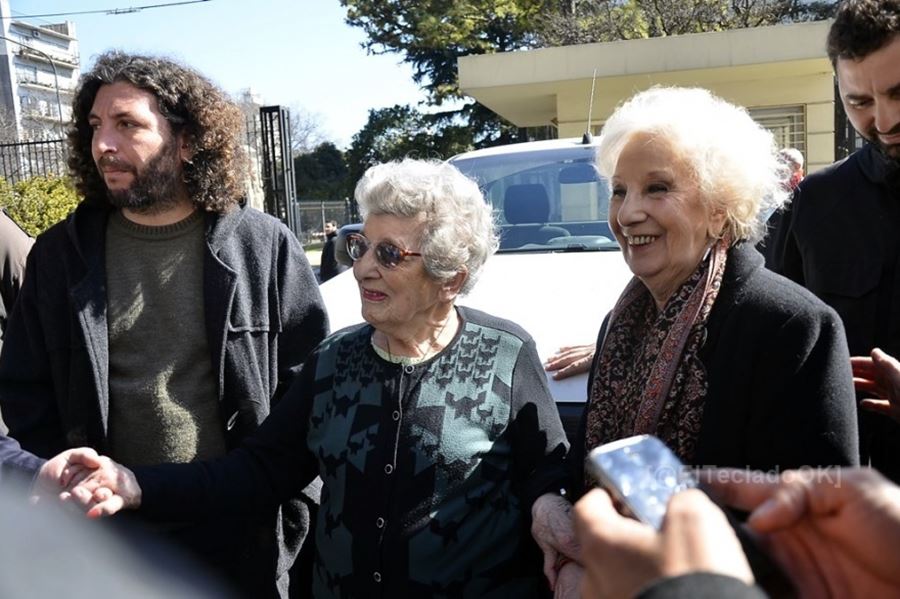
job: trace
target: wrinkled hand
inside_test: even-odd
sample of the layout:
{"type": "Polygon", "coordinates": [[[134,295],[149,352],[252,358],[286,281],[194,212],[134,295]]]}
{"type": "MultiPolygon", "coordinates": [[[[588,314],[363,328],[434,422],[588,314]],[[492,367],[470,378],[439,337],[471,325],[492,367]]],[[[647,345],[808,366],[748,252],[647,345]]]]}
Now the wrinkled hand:
{"type": "Polygon", "coordinates": [[[594,343],[589,345],[567,346],[559,348],[556,353],[549,357],[544,364],[544,369],[553,373],[553,378],[559,380],[580,374],[588,372],[592,363],[595,347],[594,343]]]}
{"type": "Polygon", "coordinates": [[[740,471],[720,471],[708,481],[719,492],[726,503],[752,512],[748,520],[749,527],[761,535],[774,559],[781,565],[803,597],[871,597],[895,596],[900,588],[900,500],[900,489],[872,469],[860,469],[787,471],[779,477],[754,477],[740,471]]]}
{"type": "Polygon", "coordinates": [[[568,562],[558,570],[554,590],[554,599],[578,599],[581,595],[581,583],[584,572],[582,566],[575,562],[568,562]]]}
{"type": "Polygon", "coordinates": [[[582,563],[585,569],[584,597],[633,597],[643,588],[657,579],[695,572],[711,572],[731,576],[752,584],[754,579],[737,537],[723,513],[701,490],[687,490],[671,497],[661,531],[657,531],[650,526],[619,514],[606,491],[595,489],[577,503],[574,510],[576,531],[582,547],[582,563]]]}
{"type": "Polygon", "coordinates": [[[888,416],[900,424],[900,362],[877,348],[872,350],[870,357],[851,357],[851,364],[853,375],[853,380],[856,390],[874,395],[875,399],[864,399],[860,405],[865,409],[888,416]]]}
{"type": "Polygon", "coordinates": [[[531,532],[533,537],[541,549],[544,557],[543,570],[551,589],[555,591],[557,584],[556,562],[561,555],[580,562],[580,547],[576,538],[573,526],[571,511],[572,506],[565,498],[554,494],[546,494],[539,497],[532,506],[532,525],[531,532]]]}
{"type": "Polygon", "coordinates": [[[123,509],[135,509],[140,506],[142,492],[132,471],[106,457],[100,457],[98,468],[76,484],[70,486],[69,490],[60,495],[61,500],[74,503],[86,510],[86,515],[90,518],[112,515],[123,509]]]}
{"type": "Polygon", "coordinates": [[[56,500],[61,492],[71,485],[77,484],[95,469],[100,467],[100,457],[93,448],[83,447],[64,451],[45,462],[38,472],[32,490],[31,503],[36,503],[56,500]]]}

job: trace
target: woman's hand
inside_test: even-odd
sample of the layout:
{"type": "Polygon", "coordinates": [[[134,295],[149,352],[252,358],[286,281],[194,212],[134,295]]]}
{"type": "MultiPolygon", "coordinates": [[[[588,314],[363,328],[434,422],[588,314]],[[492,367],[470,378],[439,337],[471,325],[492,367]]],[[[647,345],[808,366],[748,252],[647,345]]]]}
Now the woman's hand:
{"type": "Polygon", "coordinates": [[[106,457],[99,457],[99,466],[90,474],[59,495],[61,500],[75,503],[86,510],[86,515],[90,518],[112,515],[123,509],[136,509],[141,505],[142,492],[132,471],[106,457]]]}
{"type": "Polygon", "coordinates": [[[539,497],[532,506],[532,535],[542,551],[544,556],[543,571],[548,580],[551,590],[556,590],[559,566],[565,559],[580,560],[580,548],[576,539],[572,521],[571,510],[572,506],[566,499],[558,495],[549,493],[539,497]]]}
{"type": "Polygon", "coordinates": [[[564,346],[558,349],[557,352],[548,358],[544,365],[545,370],[553,372],[553,378],[559,380],[580,374],[588,372],[592,363],[595,349],[595,344],[590,345],[568,346],[564,346]]]}
{"type": "Polygon", "coordinates": [[[32,490],[32,502],[37,503],[51,498],[55,500],[59,495],[61,491],[76,484],[85,478],[95,469],[101,466],[100,457],[93,448],[84,447],[66,450],[45,462],[38,472],[32,490]]]}
{"type": "Polygon", "coordinates": [[[554,599],[578,599],[581,595],[581,584],[584,572],[583,567],[576,562],[572,561],[566,563],[557,570],[556,583],[553,589],[554,595],[554,599]]]}

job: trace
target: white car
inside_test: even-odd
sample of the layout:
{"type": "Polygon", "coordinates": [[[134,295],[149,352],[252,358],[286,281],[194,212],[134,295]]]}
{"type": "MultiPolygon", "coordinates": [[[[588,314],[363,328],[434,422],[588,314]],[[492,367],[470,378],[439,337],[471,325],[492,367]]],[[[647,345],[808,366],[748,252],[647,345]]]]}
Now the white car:
{"type": "MultiPolygon", "coordinates": [[[[509,145],[464,153],[451,158],[450,162],[479,183],[502,228],[499,252],[487,261],[480,279],[470,294],[459,299],[459,303],[514,321],[534,336],[541,359],[545,360],[561,346],[594,343],[604,316],[608,313],[631,276],[607,223],[609,189],[594,167],[596,142],[565,139],[509,145]]],[[[324,283],[321,287],[333,331],[362,321],[358,289],[351,270],[324,283]]],[[[549,387],[571,438],[586,399],[586,374],[557,382],[548,376],[549,387]]],[[[359,229],[359,225],[344,226],[337,241],[338,259],[349,263],[343,239],[348,232],[359,229]]]]}

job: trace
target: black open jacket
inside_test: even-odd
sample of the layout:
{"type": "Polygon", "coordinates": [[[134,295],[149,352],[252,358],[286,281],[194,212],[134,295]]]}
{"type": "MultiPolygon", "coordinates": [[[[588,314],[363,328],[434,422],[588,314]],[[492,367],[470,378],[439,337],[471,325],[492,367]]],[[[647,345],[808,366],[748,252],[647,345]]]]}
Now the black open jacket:
{"type": "MultiPolygon", "coordinates": [[[[859,457],[856,410],[848,351],[841,323],[835,312],[802,287],[764,268],[762,256],[748,243],[740,243],[730,249],[720,292],[709,316],[706,341],[699,352],[707,373],[708,390],[694,464],[771,471],[807,466],[858,465],[859,457]]],[[[580,495],[584,478],[585,417],[567,458],[573,473],[573,490],[580,495]]],[[[606,320],[599,335],[596,356],[605,333],[606,320]]],[[[587,387],[591,389],[597,357],[587,387]]]]}

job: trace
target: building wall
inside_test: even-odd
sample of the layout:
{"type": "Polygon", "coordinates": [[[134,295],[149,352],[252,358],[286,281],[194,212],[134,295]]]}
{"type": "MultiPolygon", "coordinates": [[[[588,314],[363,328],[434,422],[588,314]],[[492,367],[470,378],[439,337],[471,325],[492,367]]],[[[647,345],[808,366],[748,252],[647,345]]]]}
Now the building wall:
{"type": "MultiPolygon", "coordinates": [[[[800,145],[806,156],[808,173],[830,165],[834,159],[834,104],[833,77],[830,72],[801,76],[771,76],[759,77],[749,72],[746,78],[735,77],[739,73],[716,70],[665,73],[603,81],[602,90],[595,86],[592,127],[595,133],[617,105],[635,93],[655,85],[692,86],[703,87],[733,103],[748,108],[752,115],[754,108],[799,107],[804,115],[805,126],[800,145]]],[[[578,137],[586,131],[589,96],[584,95],[585,85],[581,83],[560,91],[556,99],[557,124],[560,137],[578,137]]]]}
{"type": "Polygon", "coordinates": [[[831,22],[823,21],[717,32],[464,57],[459,62],[460,89],[520,128],[555,124],[560,137],[580,137],[587,127],[592,81],[594,86],[591,128],[595,133],[617,105],[635,93],[655,85],[697,86],[706,88],[736,104],[746,106],[755,119],[781,133],[790,129],[791,135],[778,135],[786,144],[797,145],[806,154],[808,171],[817,170],[833,162],[835,133],[833,73],[825,52],[825,38],[831,22]]]}

